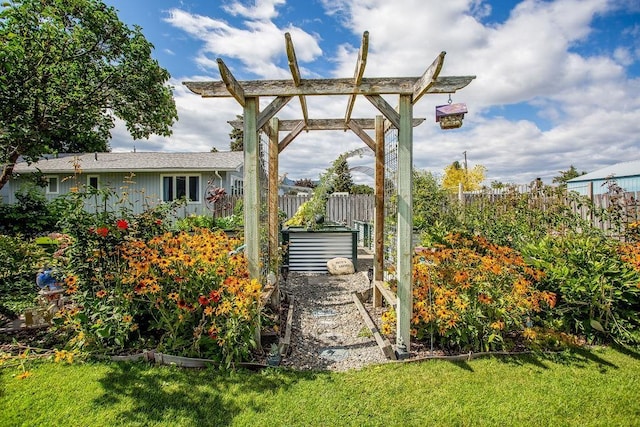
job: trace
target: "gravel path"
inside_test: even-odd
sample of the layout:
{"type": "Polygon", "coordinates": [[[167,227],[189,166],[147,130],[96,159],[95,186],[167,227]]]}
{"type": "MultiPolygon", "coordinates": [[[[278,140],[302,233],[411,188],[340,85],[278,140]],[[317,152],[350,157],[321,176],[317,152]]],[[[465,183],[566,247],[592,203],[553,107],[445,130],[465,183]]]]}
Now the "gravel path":
{"type": "Polygon", "coordinates": [[[341,371],[361,368],[367,365],[387,362],[384,355],[366,326],[353,300],[352,293],[363,291],[370,287],[367,271],[371,263],[371,256],[363,252],[358,261],[358,272],[350,275],[336,276],[325,274],[317,274],[290,272],[281,292],[294,296],[294,315],[291,342],[288,355],[283,359],[280,365],[303,370],[324,370],[341,371]]]}

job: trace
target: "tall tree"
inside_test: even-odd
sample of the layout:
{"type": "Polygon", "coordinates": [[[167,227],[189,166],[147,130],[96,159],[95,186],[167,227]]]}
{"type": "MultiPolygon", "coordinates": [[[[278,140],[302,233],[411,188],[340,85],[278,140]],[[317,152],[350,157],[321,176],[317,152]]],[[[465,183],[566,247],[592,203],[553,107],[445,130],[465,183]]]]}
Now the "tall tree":
{"type": "Polygon", "coordinates": [[[579,176],[584,175],[588,172],[584,171],[580,172],[571,164],[569,169],[565,171],[560,171],[557,173],[561,174],[552,178],[552,183],[557,183],[561,187],[566,187],[568,181],[579,176]]]}
{"type": "Polygon", "coordinates": [[[336,159],[333,164],[333,168],[335,176],[333,183],[333,192],[345,192],[350,193],[353,186],[353,180],[349,168],[347,161],[347,157],[344,153],[336,159]]]}
{"type": "Polygon", "coordinates": [[[44,154],[56,152],[106,151],[115,119],[122,119],[134,139],[147,138],[152,134],[169,136],[177,113],[171,89],[166,83],[170,76],[151,56],[153,46],[143,35],[140,27],[130,28],[120,21],[115,9],[97,0],[13,0],[0,5],[0,162],[3,166],[0,178],[0,189],[7,182],[19,157],[23,156],[27,161],[35,161],[44,154]]]}
{"type": "MultiPolygon", "coordinates": [[[[229,135],[230,139],[230,151],[243,151],[243,130],[241,129],[234,128],[229,135]]],[[[243,120],[243,115],[237,115],[236,118],[241,121],[243,120]]]]}
{"type": "Polygon", "coordinates": [[[486,168],[481,165],[477,165],[470,170],[463,168],[457,160],[445,168],[442,186],[447,189],[454,192],[458,191],[459,185],[461,182],[464,191],[471,191],[481,189],[481,184],[485,177],[486,168]]]}

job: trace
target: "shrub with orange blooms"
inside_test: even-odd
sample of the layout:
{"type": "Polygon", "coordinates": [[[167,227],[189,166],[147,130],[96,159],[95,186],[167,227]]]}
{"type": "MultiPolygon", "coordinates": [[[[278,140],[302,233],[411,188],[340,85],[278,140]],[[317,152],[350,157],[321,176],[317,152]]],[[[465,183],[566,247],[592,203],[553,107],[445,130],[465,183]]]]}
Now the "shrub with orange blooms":
{"type": "MultiPolygon", "coordinates": [[[[129,236],[121,239],[121,243],[110,251],[98,250],[86,255],[88,263],[95,263],[103,257],[108,258],[108,269],[98,269],[89,277],[79,274],[67,275],[67,289],[77,308],[59,313],[60,321],[73,328],[77,334],[72,341],[76,346],[91,350],[109,350],[143,345],[156,346],[159,350],[179,355],[205,357],[221,361],[228,365],[247,357],[254,344],[253,336],[257,323],[261,286],[258,281],[250,280],[244,253],[235,251],[243,242],[222,232],[199,229],[189,233],[164,233],[146,240],[129,236]]],[[[125,231],[121,224],[115,226],[125,231]]]]}
{"type": "Polygon", "coordinates": [[[555,304],[555,293],[536,290],[536,284],[542,275],[540,271],[529,267],[518,253],[509,248],[496,245],[479,236],[465,237],[458,234],[450,234],[445,238],[446,244],[433,248],[417,249],[413,262],[413,302],[412,333],[419,341],[433,338],[434,344],[445,350],[460,351],[479,351],[511,349],[519,342],[526,327],[537,321],[541,312],[552,308],[555,304]]]}

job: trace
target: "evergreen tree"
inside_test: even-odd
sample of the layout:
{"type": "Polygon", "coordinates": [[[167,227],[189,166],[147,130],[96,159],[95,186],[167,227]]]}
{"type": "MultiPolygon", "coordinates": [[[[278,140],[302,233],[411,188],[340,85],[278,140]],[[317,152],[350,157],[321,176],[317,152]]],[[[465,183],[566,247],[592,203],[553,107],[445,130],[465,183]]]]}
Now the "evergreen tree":
{"type": "Polygon", "coordinates": [[[344,192],[351,193],[352,188],[354,184],[349,169],[347,161],[345,155],[340,155],[333,164],[335,177],[333,183],[333,192],[344,192]]]}

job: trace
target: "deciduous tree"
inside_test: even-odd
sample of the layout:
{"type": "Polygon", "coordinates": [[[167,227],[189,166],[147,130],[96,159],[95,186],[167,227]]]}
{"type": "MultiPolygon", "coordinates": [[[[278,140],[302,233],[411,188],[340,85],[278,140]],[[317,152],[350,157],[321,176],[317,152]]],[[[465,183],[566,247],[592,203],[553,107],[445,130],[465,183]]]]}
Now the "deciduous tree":
{"type": "Polygon", "coordinates": [[[15,162],[22,156],[28,161],[36,161],[44,154],[58,152],[106,151],[116,118],[122,119],[134,139],[147,138],[152,134],[169,135],[177,114],[171,90],[166,84],[170,76],[151,56],[153,46],[143,35],[140,27],[130,28],[119,20],[116,10],[97,0],[13,0],[0,5],[0,162],[3,166],[0,178],[0,189],[6,183],[12,173],[15,162]]]}

